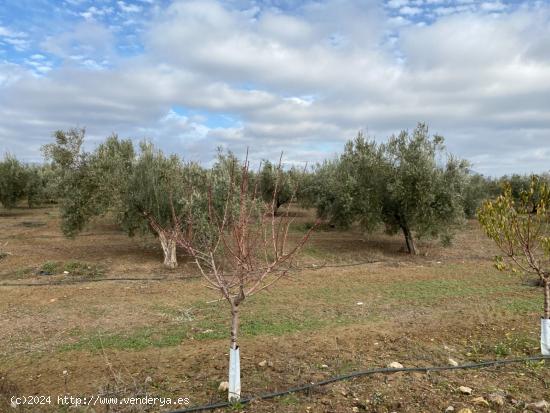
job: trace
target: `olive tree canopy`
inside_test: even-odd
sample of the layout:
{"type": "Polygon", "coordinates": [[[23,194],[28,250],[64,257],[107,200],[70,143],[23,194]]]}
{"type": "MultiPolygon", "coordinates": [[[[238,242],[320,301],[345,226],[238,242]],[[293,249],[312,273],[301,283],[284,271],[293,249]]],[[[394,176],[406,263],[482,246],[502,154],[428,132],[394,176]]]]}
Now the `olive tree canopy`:
{"type": "Polygon", "coordinates": [[[379,144],[373,140],[368,140],[361,133],[346,145],[344,153],[336,160],[326,162],[317,168],[316,206],[320,215],[343,227],[347,227],[358,221],[365,230],[372,231],[382,222],[390,235],[402,231],[409,254],[416,254],[415,238],[426,237],[439,237],[445,242],[450,241],[453,231],[462,221],[464,214],[462,195],[468,174],[468,164],[464,161],[445,154],[442,136],[430,136],[426,124],[419,124],[412,132],[402,131],[399,135],[390,137],[386,143],[379,144]]]}
{"type": "MultiPolygon", "coordinates": [[[[140,233],[152,232],[159,240],[163,251],[165,267],[173,268],[177,267],[175,234],[181,230],[173,226],[175,222],[186,222],[186,220],[175,220],[189,213],[190,209],[194,209],[197,215],[201,208],[198,203],[190,204],[187,197],[182,196],[188,187],[205,187],[200,181],[205,179],[205,173],[201,167],[192,163],[185,163],[175,155],[167,156],[151,144],[144,142],[136,153],[131,140],[121,140],[115,135],[108,138],[91,153],[83,151],[82,147],[85,131],[73,129],[66,132],[58,130],[55,134],[55,143],[44,146],[44,153],[60,171],[59,193],[61,201],[62,230],[68,236],[74,236],[83,230],[93,217],[112,213],[118,224],[131,236],[140,233]],[[153,221],[162,225],[162,231],[151,225],[153,221]]],[[[202,211],[207,204],[202,199],[202,211]]],[[[194,219],[198,223],[204,223],[202,219],[194,219]]]]}

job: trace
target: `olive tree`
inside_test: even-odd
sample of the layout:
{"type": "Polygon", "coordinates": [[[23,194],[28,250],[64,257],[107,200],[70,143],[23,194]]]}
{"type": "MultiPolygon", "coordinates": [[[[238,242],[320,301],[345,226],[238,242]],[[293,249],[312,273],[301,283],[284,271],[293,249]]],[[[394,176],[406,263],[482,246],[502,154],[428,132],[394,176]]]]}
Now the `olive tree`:
{"type": "Polygon", "coordinates": [[[26,193],[25,191],[28,179],[28,175],[24,165],[19,162],[14,156],[7,154],[1,162],[0,160],[0,202],[7,210],[15,207],[20,199],[24,197],[26,193]]]}
{"type": "Polygon", "coordinates": [[[56,176],[55,172],[50,165],[47,164],[43,165],[30,165],[26,166],[26,176],[25,195],[29,208],[45,203],[52,203],[56,201],[56,176]]]}
{"type": "Polygon", "coordinates": [[[209,227],[205,224],[206,206],[205,199],[194,197],[190,202],[185,196],[200,188],[206,188],[206,173],[197,163],[184,163],[175,155],[167,157],[161,151],[155,149],[151,144],[142,144],[140,153],[133,165],[124,194],[122,201],[124,206],[121,221],[122,226],[132,235],[137,231],[143,232],[152,231],[159,239],[164,255],[164,265],[169,268],[177,267],[176,246],[177,237],[183,234],[190,236],[195,232],[197,237],[207,236],[209,227]],[[188,217],[191,212],[195,215],[194,226],[188,225],[188,217]]]}
{"type": "Polygon", "coordinates": [[[449,242],[456,227],[462,222],[464,214],[462,195],[468,171],[468,163],[452,156],[446,156],[443,137],[436,135],[430,136],[426,125],[421,123],[410,133],[404,130],[398,135],[391,136],[386,143],[379,144],[375,141],[366,139],[361,133],[346,145],[344,153],[337,159],[326,162],[317,168],[318,184],[316,205],[320,216],[328,218],[337,225],[347,227],[358,221],[365,230],[371,231],[382,223],[389,234],[402,232],[409,254],[417,254],[415,239],[421,237],[440,237],[442,241],[449,242]]]}
{"type": "Polygon", "coordinates": [[[112,181],[109,173],[105,173],[97,164],[97,159],[89,153],[84,151],[82,147],[85,135],[85,129],[71,129],[67,131],[55,131],[54,136],[55,142],[44,146],[43,151],[46,159],[52,161],[52,166],[56,171],[58,175],[57,195],[60,203],[61,219],[61,229],[66,236],[73,237],[84,229],[92,218],[106,214],[109,210],[112,193],[101,192],[106,183],[112,181]]]}
{"type": "Polygon", "coordinates": [[[510,267],[514,270],[536,275],[539,279],[544,288],[544,310],[541,322],[541,350],[544,355],[550,355],[550,210],[550,190],[549,185],[537,176],[533,176],[528,187],[514,194],[512,185],[508,184],[504,189],[504,193],[495,199],[486,201],[478,211],[479,221],[486,233],[496,244],[502,252],[504,257],[496,256],[496,267],[502,271],[510,267]]]}
{"type": "Polygon", "coordinates": [[[281,206],[288,203],[291,199],[293,195],[293,191],[291,177],[291,171],[279,171],[276,165],[272,164],[269,160],[265,160],[263,163],[258,175],[259,184],[259,188],[262,198],[265,202],[271,202],[274,193],[276,192],[275,207],[275,214],[281,206]],[[275,190],[277,185],[277,192],[275,190]]]}
{"type": "Polygon", "coordinates": [[[137,154],[131,140],[121,140],[114,134],[90,153],[82,150],[85,130],[72,129],[66,132],[61,131],[55,132],[55,143],[45,146],[44,151],[47,157],[53,160],[53,166],[59,170],[59,192],[63,233],[68,236],[75,236],[85,228],[92,218],[112,213],[117,223],[130,235],[152,233],[158,238],[163,252],[165,266],[169,268],[177,267],[175,234],[180,230],[175,227],[174,215],[178,217],[188,213],[187,207],[197,207],[184,204],[171,204],[171,198],[179,198],[185,186],[185,179],[193,177],[195,185],[200,186],[199,182],[204,172],[197,164],[185,164],[176,156],[166,156],[149,143],[142,143],[137,154]],[[161,231],[158,226],[151,225],[153,221],[163,227],[161,231]]]}

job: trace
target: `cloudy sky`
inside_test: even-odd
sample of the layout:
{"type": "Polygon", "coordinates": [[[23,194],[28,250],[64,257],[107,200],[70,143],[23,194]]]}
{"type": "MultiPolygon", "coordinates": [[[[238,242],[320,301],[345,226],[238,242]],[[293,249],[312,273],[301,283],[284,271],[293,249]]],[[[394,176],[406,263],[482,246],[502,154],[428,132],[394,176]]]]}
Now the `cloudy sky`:
{"type": "Polygon", "coordinates": [[[90,147],[113,132],[138,140],[148,138],[168,152],[177,152],[187,159],[208,162],[219,145],[243,154],[248,145],[256,158],[273,157],[283,149],[288,162],[314,161],[335,155],[360,128],[379,141],[402,129],[412,129],[419,120],[429,123],[431,131],[445,136],[448,150],[472,161],[475,170],[489,175],[550,170],[550,1],[468,0],[347,0],[299,1],[273,0],[117,0],[0,0],[0,153],[10,152],[27,161],[41,160],[40,145],[50,141],[52,131],[77,126],[87,128],[90,147]]]}

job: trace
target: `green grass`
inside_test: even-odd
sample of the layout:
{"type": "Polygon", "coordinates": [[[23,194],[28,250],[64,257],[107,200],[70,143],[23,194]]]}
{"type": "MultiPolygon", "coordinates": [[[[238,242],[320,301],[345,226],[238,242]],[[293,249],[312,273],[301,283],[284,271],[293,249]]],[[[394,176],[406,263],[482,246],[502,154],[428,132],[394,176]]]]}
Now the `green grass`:
{"type": "Polygon", "coordinates": [[[105,271],[105,266],[98,264],[72,260],[66,262],[52,261],[48,261],[43,264],[40,269],[42,272],[50,274],[60,274],[66,271],[73,276],[91,278],[104,275],[105,271]]]}
{"type": "Polygon", "coordinates": [[[284,406],[289,406],[298,405],[300,402],[300,400],[296,394],[292,393],[278,398],[276,400],[284,406]]]}
{"type": "Polygon", "coordinates": [[[470,342],[467,346],[467,351],[466,355],[470,357],[474,360],[477,360],[487,356],[503,358],[513,355],[519,356],[537,354],[539,350],[539,343],[536,337],[531,334],[525,333],[516,332],[512,333],[506,333],[501,340],[497,342],[475,341],[470,342]]]}
{"type": "Polygon", "coordinates": [[[542,312],[543,306],[543,295],[541,290],[539,296],[527,297],[518,297],[520,298],[512,297],[503,297],[499,302],[499,306],[504,309],[512,313],[521,315],[537,313],[542,312]]]}
{"type": "MultiPolygon", "coordinates": [[[[515,277],[508,279],[501,274],[486,273],[481,276],[458,279],[444,278],[450,274],[445,273],[438,279],[422,279],[391,283],[381,281],[366,283],[358,276],[341,283],[331,280],[330,286],[309,286],[306,291],[300,286],[287,285],[275,294],[265,293],[247,299],[241,308],[239,337],[243,338],[258,336],[281,336],[294,333],[321,330],[336,326],[372,323],[384,318],[384,314],[393,313],[404,307],[414,306],[431,306],[437,303],[482,297],[486,303],[496,302],[497,309],[506,306],[509,310],[520,309],[524,311],[536,311],[540,303],[534,303],[524,294],[533,292],[533,288],[526,288],[520,297],[509,296],[522,288],[515,277]],[[364,305],[358,306],[356,301],[364,301],[364,305]]],[[[97,350],[103,348],[138,350],[149,347],[162,347],[179,345],[185,339],[206,340],[228,339],[230,316],[228,305],[222,301],[207,305],[203,299],[190,302],[185,305],[186,309],[152,303],[150,309],[167,317],[170,321],[164,325],[151,328],[141,328],[124,333],[106,333],[102,335],[83,336],[74,343],[64,346],[61,350],[97,350]]],[[[502,356],[514,350],[518,343],[493,343],[491,347],[478,350],[502,356]]]]}
{"type": "Polygon", "coordinates": [[[78,341],[74,343],[63,345],[60,349],[60,351],[86,350],[91,351],[98,351],[102,349],[135,350],[140,350],[151,347],[165,347],[178,345],[188,334],[188,329],[181,327],[173,327],[165,330],[157,330],[149,328],[140,328],[134,331],[124,334],[116,333],[118,334],[97,334],[82,338],[78,341]]]}
{"type": "Polygon", "coordinates": [[[498,282],[488,285],[485,283],[481,284],[475,280],[434,279],[436,280],[425,280],[402,282],[387,286],[383,291],[383,295],[388,299],[396,300],[400,301],[404,300],[421,304],[434,304],[443,299],[465,297],[486,297],[491,295],[516,291],[518,287],[511,285],[506,285],[498,282]]]}

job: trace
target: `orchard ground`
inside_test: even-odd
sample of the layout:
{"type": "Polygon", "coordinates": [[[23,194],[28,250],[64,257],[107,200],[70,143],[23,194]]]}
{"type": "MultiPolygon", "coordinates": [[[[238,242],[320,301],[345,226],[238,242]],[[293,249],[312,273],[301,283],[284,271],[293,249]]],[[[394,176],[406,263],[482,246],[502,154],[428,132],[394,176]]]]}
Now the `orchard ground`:
{"type": "MultiPolygon", "coordinates": [[[[0,210],[0,250],[10,253],[0,260],[0,375],[0,411],[10,411],[10,395],[96,395],[140,396],[189,397],[192,406],[225,400],[226,396],[218,392],[219,382],[226,380],[228,363],[229,308],[214,292],[207,289],[191,263],[181,256],[178,270],[163,269],[160,248],[153,238],[129,238],[106,218],[94,222],[83,235],[68,240],[60,233],[57,208],[0,210]],[[137,281],[105,281],[104,278],[141,278],[137,281]],[[26,286],[38,283],[52,283],[45,286],[26,286]]],[[[406,367],[448,365],[450,357],[459,363],[539,354],[539,320],[543,305],[542,292],[531,279],[495,270],[491,259],[497,252],[475,221],[470,221],[448,249],[432,241],[419,241],[420,256],[411,257],[404,253],[404,239],[379,233],[367,236],[357,229],[343,232],[324,227],[316,231],[296,264],[301,268],[272,288],[247,300],[242,306],[241,345],[242,388],[244,396],[279,390],[362,369],[384,367],[395,360],[406,367]]],[[[256,402],[242,409],[249,412],[352,412],[437,412],[454,405],[455,411],[467,407],[475,412],[498,411],[523,411],[525,403],[550,400],[550,368],[540,363],[524,363],[505,367],[420,374],[377,375],[331,384],[306,394],[297,393],[270,401],[256,402]],[[477,399],[499,391],[506,395],[503,407],[477,399]],[[461,394],[459,386],[472,387],[472,395],[461,394]]],[[[314,219],[313,212],[296,209],[294,236],[301,234],[314,219]]],[[[112,407],[110,411],[164,411],[177,406],[144,408],[112,407]]],[[[59,407],[19,407],[16,411],[68,411],[59,407]]],[[[99,407],[69,411],[108,411],[99,407]]]]}

